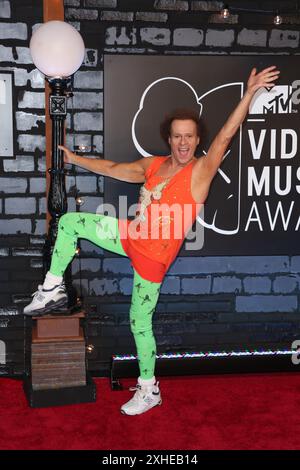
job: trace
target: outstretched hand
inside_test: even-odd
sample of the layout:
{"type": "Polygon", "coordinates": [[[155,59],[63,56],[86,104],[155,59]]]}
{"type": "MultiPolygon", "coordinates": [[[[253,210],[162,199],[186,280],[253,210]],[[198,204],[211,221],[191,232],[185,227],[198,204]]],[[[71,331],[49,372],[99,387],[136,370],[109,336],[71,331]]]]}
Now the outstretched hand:
{"type": "Polygon", "coordinates": [[[72,164],[73,162],[72,158],[73,152],[72,152],[66,147],[62,145],[58,145],[58,148],[64,152],[64,163],[68,163],[72,164]]]}
{"type": "Polygon", "coordinates": [[[247,84],[247,92],[254,94],[259,88],[263,87],[270,88],[275,86],[275,81],[279,77],[280,71],[276,69],[275,65],[264,69],[259,73],[257,73],[257,69],[253,68],[249,77],[247,84]]]}

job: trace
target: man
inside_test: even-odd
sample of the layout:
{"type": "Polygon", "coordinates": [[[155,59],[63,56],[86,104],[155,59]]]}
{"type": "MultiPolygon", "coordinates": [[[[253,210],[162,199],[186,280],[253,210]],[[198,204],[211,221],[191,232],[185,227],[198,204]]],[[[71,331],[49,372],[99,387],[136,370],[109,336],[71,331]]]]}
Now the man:
{"type": "Polygon", "coordinates": [[[159,387],[154,375],[156,355],[156,344],[152,329],[152,320],[164,276],[177,255],[187,232],[192,225],[208,194],[211,183],[221,163],[228,145],[246,116],[252,99],[256,91],[262,87],[273,87],[280,73],[274,65],[258,73],[253,69],[248,80],[246,92],[213,141],[206,155],[198,159],[194,155],[200,140],[199,117],[189,110],[178,110],[166,118],[161,128],[162,134],[166,139],[171,151],[170,157],[154,157],[144,158],[131,163],[118,163],[107,160],[94,160],[78,156],[63,146],[58,147],[64,151],[64,162],[74,164],[96,173],[123,181],[134,183],[144,183],[141,190],[137,214],[133,221],[121,220],[108,216],[84,213],[68,213],[62,216],[59,223],[59,229],[50,267],[43,284],[34,295],[32,302],[24,310],[25,315],[47,314],[52,308],[65,303],[67,299],[63,283],[63,273],[75,254],[78,238],[85,238],[103,248],[130,258],[134,271],[133,288],[130,312],[130,322],[137,349],[140,374],[133,398],[121,408],[121,412],[128,415],[140,414],[162,403],[159,387]]]}

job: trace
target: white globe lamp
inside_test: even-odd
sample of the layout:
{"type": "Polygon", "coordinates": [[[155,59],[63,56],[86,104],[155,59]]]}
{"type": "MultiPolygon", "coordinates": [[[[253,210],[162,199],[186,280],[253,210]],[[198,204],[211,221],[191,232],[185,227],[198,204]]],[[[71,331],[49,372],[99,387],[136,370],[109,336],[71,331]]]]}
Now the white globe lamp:
{"type": "Polygon", "coordinates": [[[49,21],[40,26],[33,35],[30,41],[30,51],[33,62],[40,71],[48,77],[57,78],[65,78],[74,74],[80,67],[84,59],[85,49],[83,40],[79,32],[72,26],[62,21],[49,21]]]}

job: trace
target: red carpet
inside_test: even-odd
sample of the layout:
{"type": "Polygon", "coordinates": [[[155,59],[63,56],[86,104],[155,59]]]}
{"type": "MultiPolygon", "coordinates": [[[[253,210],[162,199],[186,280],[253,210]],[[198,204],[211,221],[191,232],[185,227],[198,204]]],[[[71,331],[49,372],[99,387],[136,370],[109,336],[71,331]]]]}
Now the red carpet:
{"type": "MultiPolygon", "coordinates": [[[[279,374],[235,375],[176,378],[161,378],[163,405],[152,410],[142,416],[130,417],[121,415],[118,408],[133,395],[128,390],[115,392],[111,391],[108,378],[96,379],[98,397],[96,403],[49,408],[31,409],[27,404],[20,381],[9,379],[0,379],[0,449],[41,449],[138,450],[164,449],[168,450],[241,449],[300,449],[300,373],[277,373],[279,374]]],[[[133,380],[123,380],[123,385],[135,385],[133,380]]]]}

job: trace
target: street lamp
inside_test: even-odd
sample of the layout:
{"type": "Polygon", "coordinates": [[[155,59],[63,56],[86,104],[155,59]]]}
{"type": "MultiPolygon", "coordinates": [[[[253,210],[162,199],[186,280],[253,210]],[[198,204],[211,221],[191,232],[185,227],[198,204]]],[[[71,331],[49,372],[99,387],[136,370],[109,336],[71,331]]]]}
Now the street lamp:
{"type": "MultiPolygon", "coordinates": [[[[44,248],[44,271],[49,271],[53,249],[57,235],[59,219],[67,210],[67,201],[65,185],[65,175],[63,153],[57,145],[64,145],[64,124],[67,113],[67,94],[72,85],[72,76],[79,68],[83,62],[85,50],[83,39],[74,27],[62,21],[49,21],[40,26],[33,35],[30,42],[30,50],[33,62],[37,68],[43,73],[50,86],[49,107],[49,112],[52,123],[52,144],[51,167],[48,171],[50,175],[50,183],[48,199],[48,208],[51,218],[44,248]]],[[[71,285],[71,272],[69,267],[66,272],[65,278],[66,286],[69,296],[69,302],[72,306],[75,302],[76,295],[71,285]]]]}

